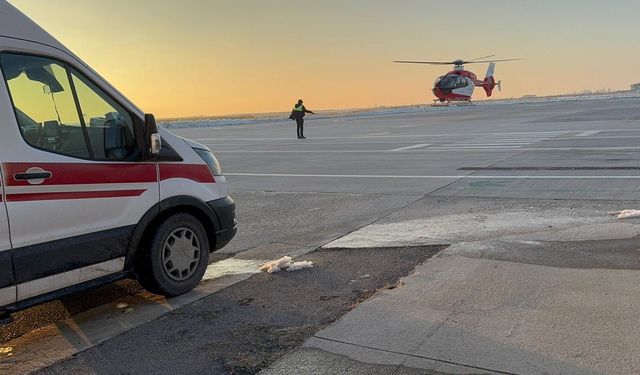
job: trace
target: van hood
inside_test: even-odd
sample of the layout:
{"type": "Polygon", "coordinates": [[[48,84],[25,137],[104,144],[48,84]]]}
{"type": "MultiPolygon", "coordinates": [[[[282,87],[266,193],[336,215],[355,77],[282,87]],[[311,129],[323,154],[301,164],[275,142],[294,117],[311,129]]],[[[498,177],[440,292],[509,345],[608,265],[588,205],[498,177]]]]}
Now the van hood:
{"type": "Polygon", "coordinates": [[[195,148],[206,150],[210,150],[210,148],[204,145],[185,138],[179,137],[178,137],[187,143],[190,147],[195,148]]]}

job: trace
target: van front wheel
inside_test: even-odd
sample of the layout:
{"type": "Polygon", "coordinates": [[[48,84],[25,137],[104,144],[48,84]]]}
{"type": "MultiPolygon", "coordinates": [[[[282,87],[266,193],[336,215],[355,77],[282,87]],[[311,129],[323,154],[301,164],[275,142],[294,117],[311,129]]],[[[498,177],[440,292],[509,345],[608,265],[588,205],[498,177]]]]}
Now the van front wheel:
{"type": "Polygon", "coordinates": [[[209,244],[206,232],[201,222],[190,214],[181,213],[172,216],[165,220],[156,230],[150,242],[146,258],[140,266],[141,275],[140,281],[144,287],[152,292],[168,296],[174,296],[183,294],[195,288],[201,280],[207,268],[209,255],[209,244]]]}

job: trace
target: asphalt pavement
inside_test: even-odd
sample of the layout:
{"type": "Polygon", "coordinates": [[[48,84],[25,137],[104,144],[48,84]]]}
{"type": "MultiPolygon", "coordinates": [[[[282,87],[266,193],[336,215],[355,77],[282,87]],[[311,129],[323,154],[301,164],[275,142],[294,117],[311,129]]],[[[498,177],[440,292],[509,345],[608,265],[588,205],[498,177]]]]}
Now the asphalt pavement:
{"type": "MultiPolygon", "coordinates": [[[[256,290],[256,263],[284,255],[303,256],[319,248],[383,248],[452,245],[402,278],[403,287],[378,293],[323,330],[305,332],[309,339],[298,349],[277,360],[284,352],[269,357],[270,369],[265,373],[288,373],[299,368],[306,373],[584,373],[634,374],[640,371],[634,327],[640,322],[636,288],[640,276],[635,241],[640,234],[640,221],[613,219],[607,212],[640,206],[637,184],[640,179],[640,98],[495,105],[362,115],[314,120],[310,115],[305,126],[306,141],[295,139],[295,124],[287,120],[259,124],[174,130],[180,135],[210,146],[221,160],[234,199],[238,202],[239,234],[218,258],[230,258],[211,265],[206,281],[194,293],[168,302],[140,291],[77,314],[63,314],[58,322],[45,321],[36,329],[2,344],[0,369],[18,374],[44,368],[43,373],[76,368],[106,374],[122,334],[137,342],[157,342],[158,332],[148,327],[173,323],[165,317],[195,312],[200,304],[208,305],[229,288],[250,284],[256,290]]],[[[209,332],[175,320],[175,328],[195,342],[215,341],[209,332]]],[[[212,366],[209,371],[199,365],[192,373],[224,373],[229,368],[212,366]]],[[[198,349],[187,341],[180,343],[180,353],[198,349]]],[[[144,361],[134,368],[144,373],[144,361]]],[[[169,339],[160,351],[172,348],[169,339]]]]}

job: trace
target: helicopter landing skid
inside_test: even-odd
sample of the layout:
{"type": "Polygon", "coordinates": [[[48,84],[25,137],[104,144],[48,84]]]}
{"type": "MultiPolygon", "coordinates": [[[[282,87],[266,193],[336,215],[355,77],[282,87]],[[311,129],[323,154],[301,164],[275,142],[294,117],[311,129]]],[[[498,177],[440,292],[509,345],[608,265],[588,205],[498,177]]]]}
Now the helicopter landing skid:
{"type": "Polygon", "coordinates": [[[434,103],[430,106],[435,107],[448,107],[452,105],[455,106],[474,106],[476,105],[470,101],[472,100],[465,100],[445,101],[443,102],[438,99],[434,99],[434,103]]]}

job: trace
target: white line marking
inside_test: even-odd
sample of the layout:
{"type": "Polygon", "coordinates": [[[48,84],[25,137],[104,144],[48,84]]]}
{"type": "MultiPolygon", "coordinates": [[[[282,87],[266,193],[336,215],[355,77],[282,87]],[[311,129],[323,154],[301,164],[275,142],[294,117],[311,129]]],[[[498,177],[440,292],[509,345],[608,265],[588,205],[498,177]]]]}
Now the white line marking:
{"type": "Polygon", "coordinates": [[[519,148],[523,146],[521,145],[467,145],[449,145],[447,146],[442,146],[437,148],[441,149],[443,148],[456,149],[506,149],[519,148]]]}
{"type": "Polygon", "coordinates": [[[483,141],[486,142],[528,142],[526,143],[545,141],[543,140],[547,140],[550,138],[531,139],[527,138],[494,138],[490,139],[476,139],[472,141],[479,142],[483,141]]]}
{"type": "MultiPolygon", "coordinates": [[[[461,135],[468,136],[484,136],[489,137],[493,135],[508,134],[515,137],[528,136],[535,136],[535,134],[548,134],[548,136],[552,136],[555,134],[565,134],[571,132],[568,130],[563,131],[531,132],[524,133],[520,132],[494,133],[456,133],[434,134],[419,134],[397,135],[376,136],[376,138],[408,138],[431,137],[460,137],[461,135]]],[[[233,137],[227,138],[220,137],[216,138],[199,138],[193,140],[201,143],[208,141],[216,141],[249,140],[255,141],[278,140],[292,140],[292,137],[270,138],[263,137],[261,138],[233,137]]],[[[320,136],[311,138],[314,139],[366,139],[372,137],[369,135],[361,136],[324,137],[320,136]]],[[[636,130],[628,129],[630,130],[607,130],[610,131],[640,131],[640,129],[636,130]]]]}
{"type": "MultiPolygon", "coordinates": [[[[345,153],[379,153],[386,152],[386,150],[373,149],[365,150],[221,150],[214,150],[215,153],[238,154],[289,154],[319,153],[323,154],[330,153],[336,154],[345,153]]],[[[552,151],[635,151],[640,150],[640,147],[588,147],[584,148],[578,147],[549,147],[527,148],[518,146],[512,149],[519,151],[545,152],[552,151]]],[[[442,146],[423,149],[407,150],[400,152],[413,153],[436,153],[449,150],[454,151],[462,151],[466,149],[470,151],[477,150],[492,151],[490,150],[503,151],[509,146],[499,147],[481,148],[442,146]]]]}
{"type": "Polygon", "coordinates": [[[527,142],[515,142],[493,143],[479,143],[476,142],[472,143],[454,143],[450,144],[442,145],[443,147],[454,146],[505,146],[514,145],[518,146],[523,145],[527,145],[531,143],[527,142]]]}
{"type": "Polygon", "coordinates": [[[598,130],[593,130],[589,131],[585,131],[577,135],[577,137],[588,137],[600,133],[600,131],[598,130]]]}
{"type": "Polygon", "coordinates": [[[372,133],[366,135],[368,136],[381,136],[386,135],[391,133],[389,132],[383,132],[379,133],[372,133]]]}
{"type": "Polygon", "coordinates": [[[407,150],[420,148],[430,146],[430,144],[418,144],[414,145],[408,146],[392,149],[387,151],[394,152],[407,150]]]}
{"type": "Polygon", "coordinates": [[[240,274],[254,274],[262,272],[258,268],[258,266],[266,262],[266,260],[248,260],[229,258],[209,265],[203,277],[204,281],[218,278],[229,275],[240,274]]]}
{"type": "Polygon", "coordinates": [[[578,176],[556,175],[525,175],[521,176],[513,175],[498,176],[464,175],[354,175],[322,174],[277,174],[255,173],[225,173],[226,176],[264,177],[296,177],[303,178],[361,178],[366,179],[381,178],[404,179],[567,179],[584,180],[593,179],[597,180],[614,179],[640,179],[640,175],[628,176],[630,175],[610,176],[578,176]]]}

